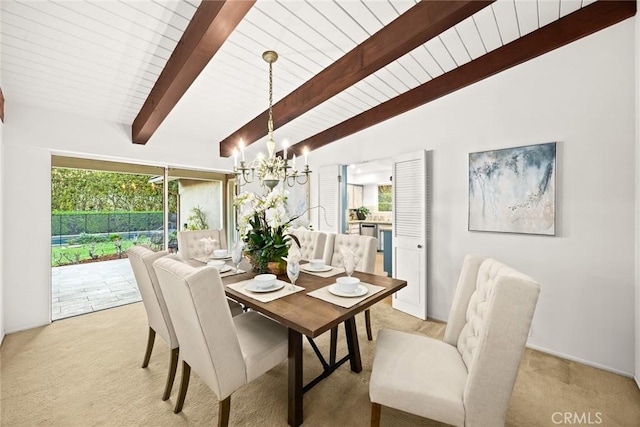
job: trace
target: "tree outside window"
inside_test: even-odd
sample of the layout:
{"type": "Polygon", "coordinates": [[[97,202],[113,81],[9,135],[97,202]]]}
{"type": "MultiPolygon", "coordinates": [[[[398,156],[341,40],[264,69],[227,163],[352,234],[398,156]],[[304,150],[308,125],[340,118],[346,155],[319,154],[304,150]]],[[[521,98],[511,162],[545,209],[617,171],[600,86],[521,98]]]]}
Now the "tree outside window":
{"type": "Polygon", "coordinates": [[[392,209],[392,185],[379,185],[378,188],[378,211],[383,212],[390,212],[392,209]]]}

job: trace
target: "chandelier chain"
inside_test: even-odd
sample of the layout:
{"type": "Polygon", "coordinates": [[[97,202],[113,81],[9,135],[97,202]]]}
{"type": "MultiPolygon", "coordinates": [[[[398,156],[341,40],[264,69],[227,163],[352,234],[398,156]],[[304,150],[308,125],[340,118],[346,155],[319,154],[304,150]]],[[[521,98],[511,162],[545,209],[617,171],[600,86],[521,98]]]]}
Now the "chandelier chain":
{"type": "Polygon", "coordinates": [[[269,62],[269,114],[268,123],[269,139],[272,139],[273,128],[273,124],[272,101],[273,96],[272,81],[272,62],[269,62]]]}

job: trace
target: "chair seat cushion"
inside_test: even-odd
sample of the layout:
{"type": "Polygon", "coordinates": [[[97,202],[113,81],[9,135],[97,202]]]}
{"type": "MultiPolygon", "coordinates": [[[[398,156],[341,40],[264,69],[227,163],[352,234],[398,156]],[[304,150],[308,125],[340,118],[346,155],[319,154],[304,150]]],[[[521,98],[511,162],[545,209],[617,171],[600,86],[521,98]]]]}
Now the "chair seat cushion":
{"type": "Polygon", "coordinates": [[[392,330],[381,330],[378,335],[370,383],[370,398],[372,402],[442,422],[463,427],[465,417],[464,413],[463,396],[468,374],[464,363],[456,348],[444,342],[426,337],[392,330]]]}
{"type": "Polygon", "coordinates": [[[241,350],[246,365],[247,383],[265,373],[285,360],[288,354],[288,333],[287,328],[274,321],[267,318],[256,312],[249,312],[233,317],[241,350]]]}

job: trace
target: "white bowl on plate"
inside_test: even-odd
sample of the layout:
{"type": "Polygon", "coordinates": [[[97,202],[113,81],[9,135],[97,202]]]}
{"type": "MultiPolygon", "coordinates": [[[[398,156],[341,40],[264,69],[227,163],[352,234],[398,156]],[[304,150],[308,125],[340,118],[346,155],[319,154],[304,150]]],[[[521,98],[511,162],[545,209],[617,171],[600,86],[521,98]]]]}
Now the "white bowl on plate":
{"type": "Polygon", "coordinates": [[[213,253],[214,257],[215,257],[219,258],[228,256],[228,251],[225,249],[216,249],[218,250],[214,250],[213,253]]]}
{"type": "Polygon", "coordinates": [[[360,279],[353,277],[340,277],[336,279],[337,288],[341,291],[347,293],[351,293],[355,292],[360,282],[360,279]]]}
{"type": "Polygon", "coordinates": [[[325,264],[323,259],[311,259],[309,262],[311,268],[315,270],[320,270],[324,268],[325,264]]]}
{"type": "Polygon", "coordinates": [[[225,261],[219,260],[212,260],[207,263],[207,264],[210,268],[211,267],[215,268],[219,270],[221,269],[226,265],[225,261]]]}
{"type": "Polygon", "coordinates": [[[270,288],[275,284],[276,278],[277,276],[273,274],[261,274],[255,276],[254,279],[257,288],[264,289],[270,288]]]}

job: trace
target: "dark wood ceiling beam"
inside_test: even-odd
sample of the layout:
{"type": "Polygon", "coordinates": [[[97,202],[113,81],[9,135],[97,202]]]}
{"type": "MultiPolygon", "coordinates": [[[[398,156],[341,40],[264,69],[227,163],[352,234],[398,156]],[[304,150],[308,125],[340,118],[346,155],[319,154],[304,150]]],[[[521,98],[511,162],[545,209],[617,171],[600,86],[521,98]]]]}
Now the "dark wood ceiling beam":
{"type": "MultiPolygon", "coordinates": [[[[274,129],[284,125],[339,93],[465,19],[495,1],[465,0],[455,1],[421,1],[396,19],[292,92],[273,106],[274,129]]],[[[267,134],[268,110],[265,111],[220,142],[220,156],[229,157],[241,137],[246,147],[267,134]]]]}
{"type": "Polygon", "coordinates": [[[145,144],[157,129],[187,90],[253,5],[256,0],[221,0],[219,1],[202,1],[173,52],[132,125],[132,142],[138,144],[145,144]]]}
{"type": "Polygon", "coordinates": [[[398,96],[298,143],[288,148],[289,155],[302,153],[304,148],[312,150],[353,134],[422,105],[560,47],[622,21],[636,14],[636,1],[606,1],[600,0],[491,52],[398,96]]]}

